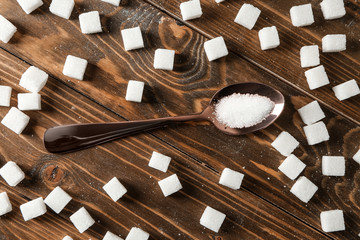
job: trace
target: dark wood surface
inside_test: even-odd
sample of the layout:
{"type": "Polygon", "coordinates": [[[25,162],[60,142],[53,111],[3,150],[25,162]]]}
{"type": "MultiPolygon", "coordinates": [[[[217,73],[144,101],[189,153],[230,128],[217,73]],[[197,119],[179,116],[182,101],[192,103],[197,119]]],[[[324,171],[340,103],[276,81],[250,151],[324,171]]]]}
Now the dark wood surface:
{"type": "MultiPolygon", "coordinates": [[[[3,0],[0,4],[0,12],[19,28],[10,43],[0,45],[0,84],[13,86],[12,105],[16,107],[16,93],[25,91],[18,86],[19,77],[30,64],[45,70],[52,76],[43,91],[43,111],[28,112],[32,120],[23,135],[17,136],[5,127],[1,128],[1,165],[10,160],[17,162],[26,172],[27,179],[15,188],[8,187],[4,181],[0,180],[0,190],[8,192],[15,211],[0,218],[0,233],[4,239],[62,239],[66,234],[78,239],[101,239],[107,230],[125,237],[131,227],[138,226],[150,233],[154,239],[356,239],[360,231],[359,216],[359,164],[350,159],[358,149],[360,141],[358,96],[343,102],[337,101],[330,87],[353,78],[359,81],[359,2],[346,0],[347,15],[339,20],[323,21],[317,0],[313,2],[316,23],[311,27],[297,28],[292,26],[289,17],[289,8],[305,1],[253,1],[263,12],[254,30],[250,31],[234,23],[233,19],[242,3],[230,0],[218,5],[212,1],[202,1],[204,16],[199,19],[183,23],[179,17],[179,1],[126,1],[118,8],[99,1],[78,1],[70,20],[61,19],[48,12],[50,1],[30,15],[25,15],[15,1],[3,0]],[[97,147],[69,154],[60,155],[47,153],[42,144],[42,136],[47,127],[82,122],[104,122],[143,119],[180,115],[202,111],[214,92],[230,83],[254,81],[268,84],[280,90],[287,98],[284,112],[276,123],[264,130],[244,136],[230,137],[223,134],[207,123],[178,125],[123,139],[97,147]],[[269,145],[283,129],[288,131],[300,141],[301,145],[294,153],[308,165],[303,174],[319,186],[319,190],[309,204],[304,204],[289,192],[293,182],[276,169],[284,158],[269,145]],[[308,88],[299,61],[299,50],[301,46],[315,43],[321,45],[321,37],[329,33],[346,33],[348,38],[348,51],[320,56],[330,78],[332,84],[311,92],[308,88]],[[39,196],[45,197],[55,186],[62,186],[75,200],[58,216],[50,210],[45,216],[24,223],[18,205],[39,196]],[[315,99],[319,100],[326,115],[325,122],[330,132],[330,142],[308,147],[302,128],[304,124],[295,110],[315,99]],[[338,208],[345,211],[346,231],[329,234],[321,231],[319,212],[338,208]],[[87,59],[90,63],[83,82],[62,76],[62,67],[68,53],[87,59]],[[226,58],[209,63],[203,51],[203,44],[208,37],[223,35],[231,52],[226,58]],[[345,155],[346,161],[346,177],[324,177],[321,172],[321,159],[322,155],[345,155]],[[215,234],[199,225],[199,219],[207,204],[225,213],[227,217],[219,233],[215,234]],[[104,33],[84,36],[79,30],[78,14],[99,9],[104,33]],[[279,48],[265,52],[260,50],[256,30],[274,24],[279,28],[281,43],[279,48]],[[120,30],[138,25],[142,28],[145,44],[145,49],[127,52],[123,48],[120,30]],[[81,206],[85,206],[98,223],[84,234],[79,234],[67,218],[81,206]],[[160,47],[173,49],[177,52],[174,71],[153,70],[153,51],[160,47]],[[235,191],[217,184],[221,172],[226,166],[246,174],[241,190],[235,191]],[[116,175],[130,191],[116,204],[103,192],[102,186],[116,175]],[[183,190],[170,197],[164,198],[156,182],[176,172],[184,186],[183,190]],[[146,81],[143,103],[139,104],[124,101],[126,86],[129,79],[146,81]],[[162,173],[146,166],[153,150],[172,156],[173,160],[167,173],[162,173]]],[[[9,109],[1,107],[0,112],[2,118],[9,109]]]]}

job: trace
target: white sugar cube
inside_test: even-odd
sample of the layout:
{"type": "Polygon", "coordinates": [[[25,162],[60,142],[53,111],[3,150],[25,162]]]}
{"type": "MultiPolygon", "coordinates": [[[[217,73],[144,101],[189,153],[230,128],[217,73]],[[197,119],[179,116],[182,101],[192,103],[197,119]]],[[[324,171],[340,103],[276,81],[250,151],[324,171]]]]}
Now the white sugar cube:
{"type": "Polygon", "coordinates": [[[308,203],[310,199],[311,199],[318,189],[318,187],[308,179],[306,177],[302,176],[301,176],[292,187],[290,191],[292,193],[302,201],[306,203],[308,203]]]}
{"type": "Polygon", "coordinates": [[[356,162],[360,164],[360,148],[353,157],[353,158],[356,162]]]}
{"type": "Polygon", "coordinates": [[[148,233],[139,228],[133,227],[130,231],[125,240],[149,240],[147,239],[151,236],[148,233]]]}
{"type": "Polygon", "coordinates": [[[38,8],[43,5],[43,1],[41,0],[17,0],[17,1],[21,7],[24,11],[25,13],[29,14],[38,8]]]}
{"type": "Polygon", "coordinates": [[[25,174],[15,162],[9,161],[0,169],[0,174],[5,181],[6,181],[8,185],[14,187],[20,183],[25,177],[25,174]]]}
{"type": "Polygon", "coordinates": [[[328,176],[345,176],[345,158],[341,156],[323,156],[322,159],[322,171],[323,175],[328,176]]]}
{"type": "Polygon", "coordinates": [[[315,123],[324,118],[325,118],[325,115],[320,106],[318,102],[316,100],[312,102],[311,102],[297,110],[303,122],[308,125],[315,123]]]}
{"type": "Polygon", "coordinates": [[[311,25],[313,22],[314,24],[314,18],[311,4],[309,3],[310,4],[305,4],[297,6],[293,6],[290,10],[290,14],[292,23],[295,27],[299,27],[311,25]]]}
{"type": "Polygon", "coordinates": [[[330,83],[324,67],[321,64],[320,66],[313,68],[309,70],[305,71],[305,75],[310,89],[311,90],[321,87],[330,83]]]}
{"type": "Polygon", "coordinates": [[[162,49],[158,49],[155,51],[154,62],[154,68],[156,69],[169,70],[173,70],[174,60],[175,56],[175,52],[174,50],[162,49]]]}
{"type": "Polygon", "coordinates": [[[180,191],[178,190],[182,189],[182,186],[176,174],[174,174],[164,179],[159,181],[158,183],[165,197],[166,197],[174,193],[180,191]]]}
{"type": "Polygon", "coordinates": [[[40,197],[38,198],[21,205],[20,208],[22,214],[25,221],[27,221],[35,218],[45,214],[47,211],[46,206],[44,202],[42,197],[40,197]]]}
{"type": "Polygon", "coordinates": [[[323,0],[320,4],[324,17],[327,20],[336,19],[342,17],[346,14],[346,12],[343,0],[323,0]]]}
{"type": "Polygon", "coordinates": [[[37,93],[19,93],[18,96],[18,109],[23,111],[28,110],[41,110],[41,95],[37,93]]]}
{"type": "Polygon", "coordinates": [[[12,88],[8,86],[5,86],[1,85],[0,88],[0,106],[2,106],[9,107],[10,105],[11,96],[12,88]]]}
{"type": "Polygon", "coordinates": [[[123,38],[124,47],[126,51],[142,48],[144,47],[144,43],[140,27],[139,26],[137,27],[126,29],[121,30],[122,40],[123,38]]]}
{"type": "Polygon", "coordinates": [[[24,72],[20,80],[19,85],[31,92],[39,92],[45,85],[48,79],[48,74],[37,67],[31,66],[24,72]]]}
{"type": "Polygon", "coordinates": [[[296,179],[306,166],[300,159],[295,156],[295,155],[292,154],[286,158],[278,168],[283,173],[292,180],[296,179]]]}
{"type": "Polygon", "coordinates": [[[314,124],[309,125],[304,127],[304,131],[309,145],[314,145],[329,140],[329,134],[325,124],[321,121],[314,124]]]}
{"type": "Polygon", "coordinates": [[[127,192],[127,190],[120,182],[116,177],[113,177],[108,183],[103,186],[103,188],[108,195],[112,198],[112,200],[116,202],[117,201],[127,192]]]}
{"type": "Polygon", "coordinates": [[[30,119],[31,118],[16,108],[14,107],[13,106],[5,116],[1,122],[2,124],[14,132],[20,135],[28,124],[30,119]]]}
{"type": "Polygon", "coordinates": [[[46,197],[44,201],[46,205],[52,209],[52,210],[58,214],[59,214],[72,199],[73,198],[60,187],[58,186],[46,197]]]}
{"type": "Polygon", "coordinates": [[[63,74],[66,76],[79,80],[83,80],[84,74],[85,73],[88,62],[87,60],[77,57],[70,55],[68,55],[65,62],[63,69],[63,74]]]}
{"type": "Polygon", "coordinates": [[[300,53],[301,67],[306,68],[304,67],[309,67],[316,66],[320,64],[320,58],[319,49],[317,45],[313,45],[311,46],[305,46],[300,49],[300,53]]]}
{"type": "Polygon", "coordinates": [[[104,2],[111,4],[115,6],[119,6],[121,2],[121,0],[101,0],[104,2]]]}
{"type": "Polygon", "coordinates": [[[190,20],[198,18],[202,16],[202,11],[201,7],[200,0],[189,0],[191,1],[184,2],[180,4],[180,10],[184,21],[190,20]]]}
{"type": "Polygon", "coordinates": [[[276,27],[274,26],[270,27],[266,27],[262,29],[258,32],[261,48],[262,50],[266,50],[275,48],[280,45],[280,41],[278,32],[276,27]]]}
{"type": "Polygon", "coordinates": [[[219,183],[235,190],[240,189],[241,184],[244,177],[244,174],[241,173],[230,169],[229,168],[225,168],[222,173],[220,178],[219,183]]]}
{"type": "Polygon", "coordinates": [[[52,1],[49,8],[50,12],[54,14],[65,19],[69,19],[74,8],[75,4],[74,0],[52,0],[52,1]]]}
{"type": "Polygon", "coordinates": [[[349,98],[359,94],[360,92],[359,86],[358,86],[357,82],[353,79],[338,85],[332,88],[332,89],[334,92],[336,97],[341,101],[349,98]]]}
{"type": "Polygon", "coordinates": [[[201,217],[200,222],[201,225],[215,232],[218,232],[226,217],[226,215],[215,209],[208,206],[207,206],[201,217]]]}
{"type": "Polygon", "coordinates": [[[74,239],[69,236],[66,236],[61,240],[72,240],[74,239]]]}
{"type": "Polygon", "coordinates": [[[345,229],[345,224],[343,212],[342,210],[331,210],[329,211],[325,211],[321,212],[320,216],[321,224],[322,228],[324,232],[329,232],[344,231],[345,229]]]}
{"type": "Polygon", "coordinates": [[[116,235],[109,231],[107,231],[103,239],[104,240],[122,240],[124,239],[116,235]]]}
{"type": "Polygon", "coordinates": [[[253,28],[259,16],[260,16],[261,10],[260,10],[252,5],[250,4],[245,4],[247,3],[243,4],[238,13],[234,21],[235,22],[245,27],[250,30],[253,28]]]}
{"type": "Polygon", "coordinates": [[[7,194],[6,192],[2,192],[0,195],[0,216],[4,215],[12,211],[12,206],[9,199],[7,194]]]}
{"type": "Polygon", "coordinates": [[[282,131],[278,136],[271,144],[272,146],[284,156],[289,156],[299,145],[299,143],[292,135],[285,131],[282,131]]]}
{"type": "Polygon", "coordinates": [[[344,34],[328,34],[322,38],[322,52],[326,53],[331,52],[338,52],[346,50],[346,35],[344,34]]]}
{"type": "Polygon", "coordinates": [[[99,12],[97,11],[90,11],[92,12],[83,13],[79,15],[80,28],[81,28],[82,33],[86,34],[90,34],[102,32],[102,30],[99,12]]]}
{"type": "Polygon", "coordinates": [[[92,226],[95,222],[88,212],[84,207],[82,207],[76,212],[70,216],[70,220],[78,230],[81,233],[85,232],[86,230],[92,226]]]}
{"type": "Polygon", "coordinates": [[[215,0],[216,3],[220,3],[226,0],[215,0]]]}
{"type": "Polygon", "coordinates": [[[149,166],[158,170],[163,171],[161,172],[166,172],[170,163],[171,159],[171,157],[169,157],[160,153],[153,151],[155,152],[153,152],[148,165],[149,166]]]}
{"type": "Polygon", "coordinates": [[[17,30],[17,28],[9,21],[4,17],[1,14],[0,16],[0,40],[5,43],[8,43],[13,36],[17,30]]]}
{"type": "Polygon", "coordinates": [[[217,59],[228,55],[228,51],[224,40],[223,37],[218,37],[213,39],[212,39],[205,42],[204,45],[205,52],[207,56],[209,61],[212,61],[217,59]]]}
{"type": "Polygon", "coordinates": [[[125,100],[126,99],[128,101],[136,102],[140,103],[142,99],[143,92],[145,83],[140,81],[132,80],[131,79],[128,83],[125,100]]]}

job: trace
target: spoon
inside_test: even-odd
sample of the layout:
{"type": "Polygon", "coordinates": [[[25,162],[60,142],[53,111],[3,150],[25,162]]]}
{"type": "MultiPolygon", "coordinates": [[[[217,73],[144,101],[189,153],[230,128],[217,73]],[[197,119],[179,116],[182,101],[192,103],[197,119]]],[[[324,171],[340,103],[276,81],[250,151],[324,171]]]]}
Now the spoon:
{"type": "Polygon", "coordinates": [[[231,135],[241,135],[256,131],[265,128],[274,122],[281,113],[284,107],[284,96],[278,91],[269,86],[258,83],[248,82],[231,85],[224,88],[215,93],[207,107],[200,113],[183,116],[168,117],[157,119],[104,123],[77,124],[60,126],[47,129],[44,135],[44,143],[45,147],[49,152],[56,153],[73,151],[89,147],[110,141],[122,137],[142,132],[151,130],[168,125],[172,123],[178,123],[192,121],[210,121],[220,130],[225,133],[231,135]],[[269,116],[261,122],[253,126],[245,128],[230,128],[217,121],[215,114],[215,106],[221,98],[234,94],[232,93],[248,94],[256,94],[267,97],[274,102],[275,106],[269,116]]]}

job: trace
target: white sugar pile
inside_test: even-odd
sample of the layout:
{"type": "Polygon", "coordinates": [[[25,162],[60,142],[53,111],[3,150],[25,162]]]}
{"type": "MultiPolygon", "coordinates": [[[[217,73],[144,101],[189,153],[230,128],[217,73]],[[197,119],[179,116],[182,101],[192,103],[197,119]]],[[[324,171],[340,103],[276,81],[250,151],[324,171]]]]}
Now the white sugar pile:
{"type": "Polygon", "coordinates": [[[250,127],[255,125],[261,122],[269,116],[275,105],[269,98],[255,94],[245,94],[235,93],[221,99],[215,106],[215,114],[217,119],[220,123],[224,124],[229,127],[234,128],[241,128],[250,127]]]}

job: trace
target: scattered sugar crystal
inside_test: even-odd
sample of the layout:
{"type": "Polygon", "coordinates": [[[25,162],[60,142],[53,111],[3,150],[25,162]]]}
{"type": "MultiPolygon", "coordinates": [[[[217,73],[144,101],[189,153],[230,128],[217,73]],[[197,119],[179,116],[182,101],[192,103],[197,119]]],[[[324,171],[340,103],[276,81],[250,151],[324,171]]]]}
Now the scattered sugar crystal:
{"type": "Polygon", "coordinates": [[[275,48],[280,45],[280,41],[278,32],[276,27],[274,26],[270,27],[266,27],[262,29],[258,32],[261,48],[262,50],[266,50],[275,48]]]}
{"type": "Polygon", "coordinates": [[[4,215],[12,211],[12,206],[9,199],[7,194],[6,192],[2,192],[1,194],[0,192],[0,216],[4,215]]]}
{"type": "Polygon", "coordinates": [[[112,200],[116,202],[117,201],[127,192],[126,188],[124,187],[116,177],[113,177],[108,183],[103,186],[103,188],[108,195],[112,198],[112,200]]]}
{"type": "Polygon", "coordinates": [[[310,4],[305,4],[297,6],[293,6],[290,10],[290,12],[292,23],[295,27],[299,27],[311,25],[313,22],[314,24],[314,18],[311,4],[309,3],[310,4]]]}
{"type": "Polygon", "coordinates": [[[73,198],[60,187],[58,186],[46,197],[44,201],[46,205],[52,209],[52,210],[58,214],[59,214],[72,199],[73,198]]]}
{"type": "Polygon", "coordinates": [[[28,110],[41,110],[41,95],[37,93],[19,93],[18,96],[18,109],[23,111],[28,110]]]}
{"type": "Polygon", "coordinates": [[[126,101],[138,102],[139,104],[142,100],[142,97],[145,84],[144,82],[134,80],[130,80],[128,83],[126,94],[126,98],[125,96],[126,101]]]}
{"type": "Polygon", "coordinates": [[[109,231],[107,231],[103,239],[104,240],[123,240],[123,238],[121,238],[118,236],[109,231]]]}
{"type": "Polygon", "coordinates": [[[334,92],[336,97],[341,101],[349,98],[359,94],[360,92],[359,86],[358,86],[357,82],[353,79],[338,85],[332,88],[334,92]]]}
{"type": "Polygon", "coordinates": [[[39,92],[45,85],[48,79],[48,74],[37,67],[31,66],[24,72],[20,80],[19,85],[31,92],[39,92]]]}
{"type": "Polygon", "coordinates": [[[85,232],[86,230],[92,226],[95,222],[88,212],[84,207],[82,207],[76,212],[72,215],[70,216],[70,220],[79,231],[81,233],[85,232]]]}
{"type": "Polygon", "coordinates": [[[300,159],[295,156],[295,155],[292,154],[286,158],[278,168],[283,173],[292,180],[296,179],[306,166],[300,159]]]}
{"type": "Polygon", "coordinates": [[[9,21],[4,17],[1,14],[0,16],[0,40],[5,43],[8,43],[13,36],[17,30],[17,28],[9,21]]]}
{"type": "Polygon", "coordinates": [[[253,126],[261,122],[267,118],[272,111],[275,105],[269,98],[255,94],[246,94],[234,93],[234,94],[224,97],[216,104],[215,108],[215,112],[216,118],[220,123],[224,124],[229,127],[234,128],[244,128],[253,126]]]}
{"type": "Polygon", "coordinates": [[[191,1],[184,2],[180,4],[180,9],[182,16],[183,20],[185,21],[198,18],[202,16],[202,11],[201,7],[200,0],[189,0],[191,1]]]}
{"type": "Polygon", "coordinates": [[[14,187],[20,183],[25,177],[25,175],[24,173],[16,163],[12,161],[8,161],[0,170],[0,174],[5,181],[6,181],[8,185],[14,187]]]}
{"type": "Polygon", "coordinates": [[[1,122],[2,124],[17,134],[21,134],[25,128],[28,124],[30,119],[31,118],[16,108],[14,107],[13,106],[5,116],[1,122]]]}
{"type": "Polygon", "coordinates": [[[81,28],[82,33],[86,34],[90,34],[102,32],[102,30],[99,12],[97,11],[90,11],[92,12],[83,13],[79,15],[80,28],[81,28]]]}
{"type": "Polygon", "coordinates": [[[345,176],[345,158],[342,156],[323,156],[322,159],[322,171],[323,175],[328,176],[345,176]]]}
{"type": "Polygon", "coordinates": [[[0,85],[0,106],[2,106],[9,107],[10,105],[11,96],[12,88],[8,86],[6,86],[0,85]]]}
{"type": "Polygon", "coordinates": [[[345,229],[345,224],[343,212],[342,210],[331,210],[329,211],[325,211],[321,212],[320,216],[321,224],[322,228],[324,232],[329,232],[344,231],[345,229]]]}
{"type": "Polygon", "coordinates": [[[228,51],[224,40],[223,37],[219,37],[212,39],[205,42],[204,45],[204,49],[206,54],[209,61],[212,61],[228,55],[228,51]]]}
{"type": "Polygon", "coordinates": [[[83,80],[84,74],[85,73],[88,62],[87,60],[77,57],[70,55],[68,55],[65,62],[63,69],[63,74],[66,76],[79,80],[83,80]]]}
{"type": "Polygon", "coordinates": [[[336,19],[342,17],[346,14],[346,12],[343,0],[323,0],[320,4],[324,17],[327,20],[336,19]]]}
{"type": "Polygon", "coordinates": [[[20,208],[22,214],[25,221],[27,221],[35,218],[45,214],[47,211],[46,206],[44,202],[42,197],[40,197],[38,198],[21,205],[20,208]]]}
{"type": "Polygon", "coordinates": [[[115,6],[119,6],[121,2],[121,0],[103,0],[101,1],[106,2],[115,6]]]}
{"type": "Polygon", "coordinates": [[[61,240],[73,240],[70,236],[66,236],[61,240]]]}
{"type": "Polygon", "coordinates": [[[219,183],[235,190],[240,189],[241,184],[244,177],[244,174],[241,173],[230,169],[229,168],[225,168],[222,173],[220,178],[219,183]]]}
{"type": "Polygon", "coordinates": [[[122,40],[123,38],[124,47],[126,51],[138,49],[144,47],[144,42],[142,36],[140,27],[139,26],[137,27],[126,29],[121,30],[122,40]]]}
{"type": "Polygon", "coordinates": [[[303,122],[308,125],[315,123],[324,118],[325,118],[325,115],[320,106],[318,102],[316,100],[298,109],[298,112],[303,122]]]}
{"type": "Polygon", "coordinates": [[[306,203],[308,203],[310,199],[311,199],[318,189],[318,187],[310,181],[310,180],[303,176],[301,176],[292,187],[290,191],[292,193],[302,201],[306,203]]]}
{"type": "Polygon", "coordinates": [[[303,68],[316,66],[320,64],[320,60],[319,49],[317,45],[314,45],[310,46],[305,46],[300,49],[300,53],[301,67],[303,67],[303,68]]]}
{"type": "Polygon", "coordinates": [[[75,4],[74,0],[52,0],[52,1],[49,8],[50,12],[54,14],[65,19],[69,19],[74,8],[75,4]]]}
{"type": "Polygon", "coordinates": [[[171,159],[171,157],[169,157],[160,153],[153,151],[155,152],[153,152],[148,165],[153,168],[154,168],[163,172],[166,172],[170,163],[171,159]]]}
{"type": "Polygon", "coordinates": [[[178,190],[182,189],[182,186],[176,174],[174,174],[164,179],[159,181],[158,183],[165,197],[166,197],[174,193],[180,191],[178,190]]]}
{"type": "Polygon", "coordinates": [[[289,156],[299,145],[299,143],[292,135],[285,131],[282,131],[278,136],[271,144],[274,148],[284,156],[289,156]]]}
{"type": "Polygon", "coordinates": [[[321,121],[314,124],[309,125],[304,127],[304,131],[309,145],[314,145],[329,140],[329,134],[325,124],[321,121]]]}
{"type": "Polygon", "coordinates": [[[226,215],[215,209],[210,207],[211,206],[207,206],[201,217],[200,222],[201,225],[215,232],[218,232],[226,217],[226,215]]]}
{"type": "Polygon", "coordinates": [[[320,66],[313,68],[309,70],[305,71],[305,74],[310,90],[313,90],[317,88],[321,87],[330,83],[324,67],[321,64],[320,66]]]}
{"type": "Polygon", "coordinates": [[[139,228],[133,227],[130,231],[125,240],[149,240],[147,239],[151,236],[148,233],[139,228]]]}
{"type": "Polygon", "coordinates": [[[41,0],[17,0],[17,1],[21,7],[24,11],[25,13],[29,14],[38,8],[43,5],[43,1],[41,0]]]}
{"type": "Polygon", "coordinates": [[[326,53],[333,52],[338,52],[346,50],[346,35],[344,34],[328,34],[322,38],[322,52],[326,53]]]}
{"type": "Polygon", "coordinates": [[[353,157],[353,158],[356,162],[360,164],[360,148],[353,157]]]}
{"type": "Polygon", "coordinates": [[[155,51],[154,60],[154,68],[156,69],[169,70],[173,70],[174,61],[175,55],[175,50],[163,49],[158,49],[155,51]]]}
{"type": "Polygon", "coordinates": [[[261,10],[260,10],[252,5],[250,4],[245,4],[247,3],[243,4],[238,13],[234,21],[235,22],[245,27],[250,30],[253,28],[259,16],[260,16],[261,10]]]}

